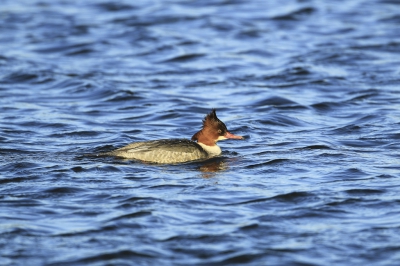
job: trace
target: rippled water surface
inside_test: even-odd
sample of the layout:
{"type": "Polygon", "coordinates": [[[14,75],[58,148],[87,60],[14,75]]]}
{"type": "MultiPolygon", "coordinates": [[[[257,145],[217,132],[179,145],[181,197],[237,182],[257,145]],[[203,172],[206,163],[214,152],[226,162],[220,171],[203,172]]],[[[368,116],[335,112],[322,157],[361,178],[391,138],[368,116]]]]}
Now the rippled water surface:
{"type": "Polygon", "coordinates": [[[400,265],[400,2],[393,0],[322,1],[312,0],[258,1],[254,0],[213,0],[199,1],[179,0],[129,1],[93,0],[85,1],[21,0],[2,0],[0,11],[0,265],[400,265]],[[213,108],[217,108],[218,115],[232,133],[245,136],[245,141],[221,141],[222,156],[207,161],[174,165],[157,165],[113,158],[83,156],[112,150],[132,142],[165,138],[190,138],[201,127],[201,120],[213,108]]]}

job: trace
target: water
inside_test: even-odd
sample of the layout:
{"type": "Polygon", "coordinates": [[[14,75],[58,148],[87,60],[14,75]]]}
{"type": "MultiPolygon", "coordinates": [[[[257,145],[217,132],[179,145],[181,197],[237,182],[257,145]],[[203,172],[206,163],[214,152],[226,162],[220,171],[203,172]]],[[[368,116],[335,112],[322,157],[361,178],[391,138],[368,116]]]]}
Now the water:
{"type": "Polygon", "coordinates": [[[0,254],[0,265],[360,265],[398,265],[400,260],[400,26],[400,2],[387,0],[321,1],[239,1],[210,0],[206,1],[126,1],[92,0],[87,1],[3,0],[0,9],[0,254]],[[190,138],[201,127],[201,120],[213,107],[232,133],[245,136],[245,141],[221,141],[222,156],[205,162],[161,166],[117,159],[85,157],[84,154],[109,151],[135,141],[169,138],[190,138]]]}

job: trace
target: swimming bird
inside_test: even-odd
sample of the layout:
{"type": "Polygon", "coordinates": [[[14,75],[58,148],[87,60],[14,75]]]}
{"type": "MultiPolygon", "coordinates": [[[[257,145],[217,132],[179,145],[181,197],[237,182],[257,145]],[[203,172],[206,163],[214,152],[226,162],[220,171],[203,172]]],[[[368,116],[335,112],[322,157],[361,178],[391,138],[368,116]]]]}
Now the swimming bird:
{"type": "Polygon", "coordinates": [[[133,159],[153,163],[169,164],[186,162],[190,161],[207,159],[221,154],[221,149],[216,143],[221,140],[230,139],[245,139],[241,136],[235,135],[229,132],[225,124],[217,117],[215,108],[210,113],[206,115],[203,121],[202,129],[193,135],[191,140],[185,139],[164,139],[132,143],[126,146],[107,153],[103,153],[102,155],[106,155],[115,156],[128,159],[133,159]]]}

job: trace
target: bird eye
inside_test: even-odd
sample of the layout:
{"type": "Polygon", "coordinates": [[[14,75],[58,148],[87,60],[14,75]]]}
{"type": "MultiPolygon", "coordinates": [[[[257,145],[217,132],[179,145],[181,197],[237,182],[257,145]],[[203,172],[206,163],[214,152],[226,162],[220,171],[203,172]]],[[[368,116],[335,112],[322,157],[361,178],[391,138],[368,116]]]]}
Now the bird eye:
{"type": "Polygon", "coordinates": [[[219,128],[218,133],[220,134],[222,132],[219,128]]]}

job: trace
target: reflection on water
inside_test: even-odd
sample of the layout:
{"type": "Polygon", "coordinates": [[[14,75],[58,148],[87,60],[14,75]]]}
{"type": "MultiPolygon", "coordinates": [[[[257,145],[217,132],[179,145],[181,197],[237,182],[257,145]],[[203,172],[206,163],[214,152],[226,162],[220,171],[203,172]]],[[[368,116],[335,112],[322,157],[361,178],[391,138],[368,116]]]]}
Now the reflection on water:
{"type": "Polygon", "coordinates": [[[203,163],[202,164],[198,169],[198,170],[202,172],[202,177],[205,178],[211,178],[215,177],[217,172],[224,171],[228,169],[229,169],[229,165],[226,161],[228,160],[225,158],[212,158],[214,159],[210,159],[203,163]]]}
{"type": "MultiPolygon", "coordinates": [[[[212,178],[216,176],[216,173],[229,169],[229,164],[233,163],[234,159],[230,158],[222,157],[216,157],[214,158],[208,159],[204,161],[196,162],[191,162],[179,164],[171,164],[175,167],[185,166],[189,166],[189,168],[193,168],[190,166],[194,166],[197,171],[201,172],[201,176],[204,178],[212,178]]],[[[141,161],[126,159],[122,159],[117,157],[112,160],[115,161],[120,161],[124,162],[128,164],[137,164],[150,165],[156,168],[163,169],[169,164],[164,164],[150,163],[141,161]]],[[[98,157],[96,154],[91,157],[98,157]]]]}

